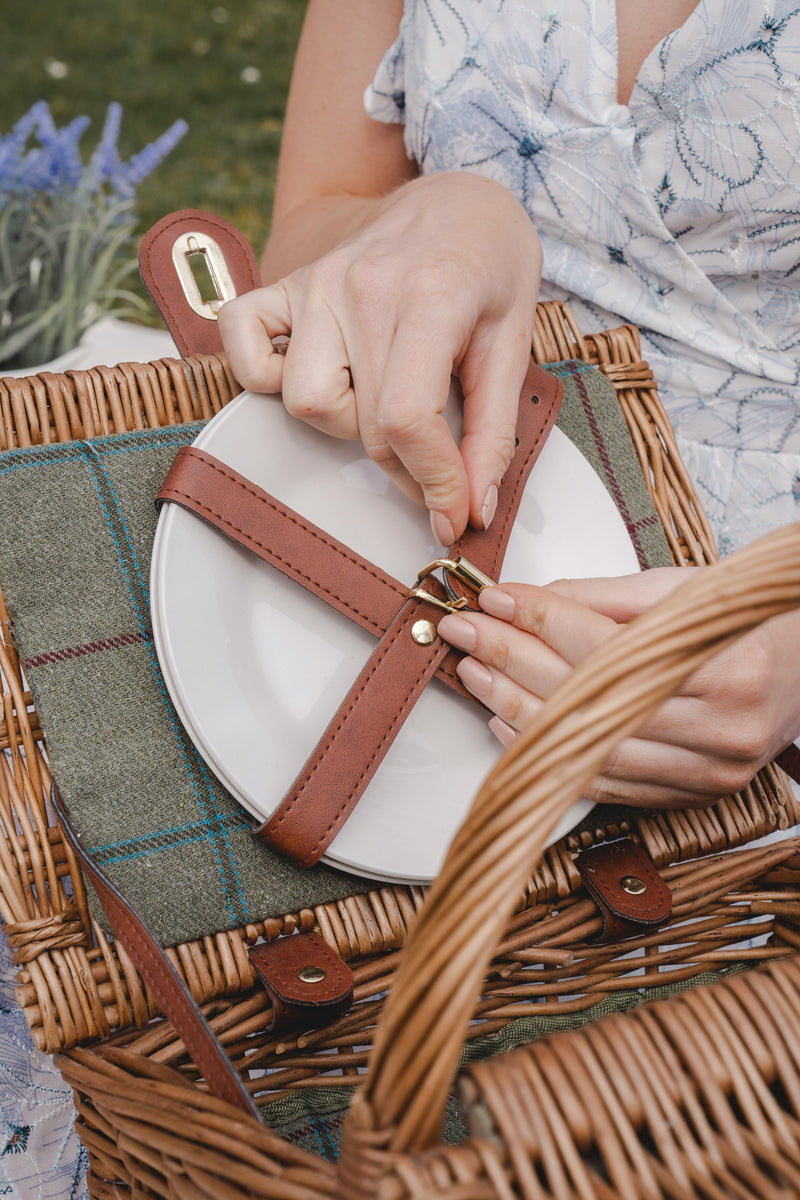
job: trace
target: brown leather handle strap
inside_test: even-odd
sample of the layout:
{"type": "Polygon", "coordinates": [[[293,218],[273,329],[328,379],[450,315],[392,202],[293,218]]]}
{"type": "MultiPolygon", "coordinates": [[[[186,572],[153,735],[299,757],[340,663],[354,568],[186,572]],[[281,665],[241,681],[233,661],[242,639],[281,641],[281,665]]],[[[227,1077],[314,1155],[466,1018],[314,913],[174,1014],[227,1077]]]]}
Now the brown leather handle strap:
{"type": "MultiPolygon", "coordinates": [[[[411,600],[384,635],[296,781],[272,817],[255,829],[256,834],[303,866],[313,865],[323,854],[359,800],[408,715],[449,648],[438,636],[429,645],[418,645],[410,631],[424,608],[426,617],[437,611],[424,601],[411,600]]],[[[453,557],[460,555],[491,576],[498,575],[527,479],[557,415],[563,393],[563,384],[534,364],[530,365],[520,394],[516,453],[499,489],[497,511],[490,531],[468,530],[450,552],[453,557]]]]}
{"type": "Polygon", "coordinates": [[[258,1113],[246,1089],[186,986],[145,924],[98,864],[89,855],[70,823],[54,783],[50,795],[51,805],[65,836],[95,888],[114,929],[126,948],[135,966],[178,1032],[212,1093],[259,1120],[258,1113]]]}
{"type": "Polygon", "coordinates": [[[215,312],[220,303],[249,291],[261,285],[258,263],[252,248],[246,238],[230,223],[212,214],[198,210],[184,209],[170,214],[155,224],[142,239],[139,252],[139,263],[142,280],[166,323],[182,355],[219,353],[223,349],[215,312]],[[217,298],[204,298],[203,275],[217,298]]]}

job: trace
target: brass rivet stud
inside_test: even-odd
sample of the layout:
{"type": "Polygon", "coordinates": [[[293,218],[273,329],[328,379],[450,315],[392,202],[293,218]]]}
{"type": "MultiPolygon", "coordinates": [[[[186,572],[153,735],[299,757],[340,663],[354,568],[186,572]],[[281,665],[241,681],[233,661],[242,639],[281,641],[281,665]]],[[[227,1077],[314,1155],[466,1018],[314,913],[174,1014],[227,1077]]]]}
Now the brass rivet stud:
{"type": "Polygon", "coordinates": [[[319,983],[326,979],[326,971],[318,966],[309,965],[302,968],[297,972],[297,977],[302,981],[306,983],[319,983]]]}
{"type": "Polygon", "coordinates": [[[644,881],[638,877],[630,875],[621,878],[620,885],[623,891],[630,895],[640,895],[646,891],[646,885],[644,881]]]}
{"type": "Polygon", "coordinates": [[[414,641],[420,645],[428,645],[432,644],[438,634],[435,626],[432,621],[426,619],[422,619],[415,622],[411,629],[411,635],[414,641]]]}

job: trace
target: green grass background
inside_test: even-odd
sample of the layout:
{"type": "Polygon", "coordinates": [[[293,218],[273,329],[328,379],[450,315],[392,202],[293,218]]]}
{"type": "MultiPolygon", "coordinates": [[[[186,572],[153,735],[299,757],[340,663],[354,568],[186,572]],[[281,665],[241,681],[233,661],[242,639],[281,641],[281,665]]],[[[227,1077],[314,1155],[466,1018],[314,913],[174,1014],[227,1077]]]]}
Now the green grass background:
{"type": "Polygon", "coordinates": [[[119,145],[122,158],[129,158],[181,116],[190,125],[187,135],[136,191],[140,234],[172,210],[188,207],[205,209],[231,221],[243,231],[259,254],[268,233],[283,115],[294,55],[307,0],[233,0],[223,5],[201,0],[151,0],[0,0],[0,133],[5,133],[40,98],[48,102],[59,127],[84,113],[93,121],[80,140],[86,160],[100,135],[108,102],[116,100],[124,107],[119,145]],[[247,83],[255,68],[261,77],[247,83]]]}

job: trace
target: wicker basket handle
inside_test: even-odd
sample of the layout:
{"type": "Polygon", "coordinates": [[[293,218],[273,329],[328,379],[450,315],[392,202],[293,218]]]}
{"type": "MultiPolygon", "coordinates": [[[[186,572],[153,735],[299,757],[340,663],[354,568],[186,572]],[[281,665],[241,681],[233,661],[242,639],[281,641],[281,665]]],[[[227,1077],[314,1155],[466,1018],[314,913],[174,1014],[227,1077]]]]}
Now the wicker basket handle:
{"type": "Polygon", "coordinates": [[[501,757],[481,789],[414,926],[380,1024],[367,1079],[348,1116],[341,1182],[349,1197],[368,1196],[387,1153],[420,1151],[438,1138],[442,1116],[466,1029],[490,962],[505,925],[557,821],[600,770],[615,746],[632,733],[704,661],[762,621],[800,605],[800,523],[778,530],[718,564],[700,570],[680,588],[602,645],[572,673],[535,719],[501,757]]]}

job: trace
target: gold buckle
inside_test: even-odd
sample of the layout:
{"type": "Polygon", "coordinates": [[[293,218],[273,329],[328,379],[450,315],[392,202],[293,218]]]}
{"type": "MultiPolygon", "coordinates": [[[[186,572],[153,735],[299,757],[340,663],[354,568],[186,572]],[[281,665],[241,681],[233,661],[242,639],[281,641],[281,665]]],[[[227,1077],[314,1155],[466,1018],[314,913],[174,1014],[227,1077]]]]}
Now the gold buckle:
{"type": "Polygon", "coordinates": [[[199,232],[189,232],[177,238],[172,249],[172,259],[187,302],[194,312],[208,320],[216,320],[219,308],[227,301],[236,297],[236,289],[223,254],[217,242],[207,234],[199,232]],[[209,296],[202,293],[209,288],[214,294],[209,296]],[[206,275],[201,289],[202,271],[206,275]]]}
{"type": "Polygon", "coordinates": [[[477,595],[486,587],[494,586],[494,581],[467,560],[460,556],[455,559],[440,558],[427,565],[417,576],[417,586],[409,592],[409,596],[427,601],[449,612],[456,612],[470,606],[467,597],[457,595],[448,578],[448,572],[454,575],[477,595]],[[442,569],[443,573],[442,583],[448,595],[446,599],[440,598],[421,588],[421,583],[438,569],[442,569]]]}

